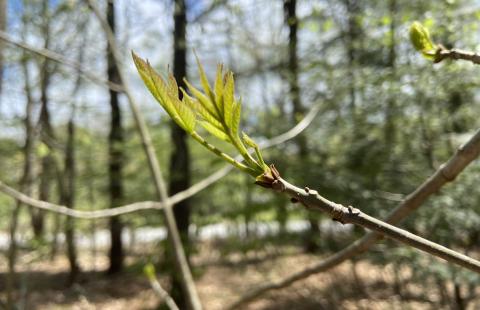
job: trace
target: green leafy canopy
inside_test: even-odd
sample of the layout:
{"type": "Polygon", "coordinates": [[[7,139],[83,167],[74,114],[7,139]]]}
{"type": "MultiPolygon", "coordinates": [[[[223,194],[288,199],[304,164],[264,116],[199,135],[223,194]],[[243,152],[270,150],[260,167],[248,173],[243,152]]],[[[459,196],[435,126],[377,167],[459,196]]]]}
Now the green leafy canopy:
{"type": "Polygon", "coordinates": [[[215,82],[212,89],[203,68],[197,56],[197,62],[201,84],[203,91],[195,87],[185,79],[189,94],[184,88],[179,88],[175,79],[170,72],[167,80],[163,79],[152,67],[149,63],[132,52],[133,60],[142,79],[150,92],[175,122],[201,144],[214,153],[238,168],[256,177],[262,174],[270,172],[270,168],[265,164],[257,144],[244,133],[240,137],[239,130],[241,115],[241,101],[235,98],[235,83],[233,73],[228,70],[224,73],[223,65],[218,64],[215,82]],[[208,142],[195,131],[198,122],[208,133],[233,145],[239,152],[245,160],[244,164],[237,161],[208,142]],[[254,148],[255,159],[250,153],[246,147],[254,148]],[[180,91],[182,95],[180,100],[180,91]]]}

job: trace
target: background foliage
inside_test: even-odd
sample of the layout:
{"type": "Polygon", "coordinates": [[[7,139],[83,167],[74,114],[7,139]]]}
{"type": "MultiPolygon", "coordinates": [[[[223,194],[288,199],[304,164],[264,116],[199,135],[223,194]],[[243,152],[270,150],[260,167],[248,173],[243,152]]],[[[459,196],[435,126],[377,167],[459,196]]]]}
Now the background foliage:
{"type": "MultiPolygon", "coordinates": [[[[299,145],[291,141],[262,152],[267,163],[274,163],[282,174],[298,184],[314,188],[331,200],[353,205],[375,216],[382,217],[438,168],[479,126],[479,69],[470,63],[447,61],[436,65],[418,55],[408,40],[408,28],[415,19],[427,26],[435,44],[475,51],[479,47],[480,4],[475,0],[408,1],[402,0],[379,1],[298,1],[298,53],[300,97],[306,111],[320,103],[320,112],[304,133],[309,156],[299,158],[299,145]]],[[[235,73],[237,95],[242,96],[242,127],[258,142],[290,129],[304,115],[293,115],[289,83],[292,73],[288,68],[288,32],[281,1],[206,1],[187,1],[188,80],[200,87],[193,49],[199,56],[211,81],[214,77],[216,63],[221,62],[235,73]]],[[[108,150],[106,146],[109,118],[107,88],[83,79],[77,93],[72,97],[76,79],[76,71],[50,62],[51,81],[48,90],[52,122],[59,151],[66,143],[66,125],[75,105],[77,175],[75,207],[82,210],[108,208],[108,150]]],[[[205,225],[227,223],[230,231],[222,249],[224,253],[258,251],[270,243],[281,243],[281,238],[264,239],[251,223],[266,222],[284,227],[289,221],[306,221],[306,212],[252,184],[249,177],[234,172],[192,198],[192,223],[197,235],[205,225]]],[[[148,122],[162,167],[168,167],[171,146],[168,117],[143,87],[128,53],[131,49],[148,58],[153,66],[163,74],[172,62],[172,24],[173,4],[169,1],[123,1],[116,1],[118,38],[121,44],[129,79],[148,122]]],[[[8,1],[7,33],[35,45],[43,45],[46,39],[43,27],[48,14],[49,21],[49,48],[74,60],[83,49],[82,67],[103,77],[106,71],[104,53],[106,41],[97,22],[82,1],[48,1],[47,14],[39,1],[8,1]]],[[[478,255],[480,236],[480,216],[478,178],[480,167],[477,159],[453,184],[446,187],[403,224],[407,229],[449,247],[478,255]]],[[[35,108],[33,120],[38,121],[43,58],[7,45],[4,50],[3,75],[0,109],[0,179],[10,185],[18,184],[22,173],[26,93],[21,61],[26,61],[35,108]]],[[[408,281],[415,283],[430,283],[441,291],[457,284],[473,301],[480,278],[409,249],[383,241],[360,259],[384,266],[410,267],[413,272],[408,281]]],[[[125,120],[124,203],[156,199],[147,163],[125,99],[121,94],[120,101],[125,120]]],[[[224,166],[224,162],[210,154],[194,141],[189,139],[193,184],[224,166]]],[[[337,239],[322,231],[316,240],[320,255],[332,252],[363,234],[358,228],[337,239]]],[[[159,212],[151,210],[123,217],[129,229],[163,226],[159,212]]],[[[0,229],[7,233],[13,201],[0,194],[0,229]]],[[[38,196],[39,158],[50,150],[39,141],[35,146],[35,185],[34,196],[38,196]]],[[[26,208],[20,215],[20,232],[26,240],[33,240],[26,208]]],[[[79,234],[90,234],[92,227],[87,221],[75,221],[79,234]]],[[[57,224],[54,215],[48,215],[46,232],[50,239],[57,224]]],[[[292,244],[303,245],[303,233],[293,233],[292,244]]],[[[219,140],[218,145],[234,155],[234,148],[219,140]]],[[[108,229],[107,221],[97,221],[95,230],[108,229]]],[[[51,201],[58,202],[58,189],[53,185],[51,201]]],[[[318,216],[315,220],[322,224],[331,220],[318,216]]]]}

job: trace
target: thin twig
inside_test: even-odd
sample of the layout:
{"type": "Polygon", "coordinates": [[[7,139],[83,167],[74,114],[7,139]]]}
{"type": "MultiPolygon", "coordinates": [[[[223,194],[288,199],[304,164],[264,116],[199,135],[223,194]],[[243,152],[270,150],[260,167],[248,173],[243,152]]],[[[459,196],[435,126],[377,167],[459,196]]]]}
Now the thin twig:
{"type": "Polygon", "coordinates": [[[89,211],[85,211],[68,208],[68,207],[32,198],[6,185],[0,181],[0,191],[10,196],[18,201],[35,208],[41,209],[80,219],[93,219],[111,217],[146,209],[162,209],[162,204],[152,201],[147,201],[135,203],[111,209],[89,211]]]}
{"type": "Polygon", "coordinates": [[[62,55],[58,53],[48,49],[36,47],[22,41],[15,39],[9,35],[5,32],[0,30],[0,40],[21,48],[28,51],[46,58],[74,69],[79,72],[80,75],[88,79],[93,82],[102,84],[115,91],[119,92],[123,92],[123,87],[120,85],[104,79],[84,69],[85,66],[75,61],[67,59],[62,55]]]}
{"type": "MultiPolygon", "coordinates": [[[[480,155],[480,130],[478,130],[466,143],[459,147],[456,153],[431,176],[416,189],[405,198],[387,217],[386,222],[392,224],[397,224],[417,209],[433,194],[437,192],[446,184],[452,181],[475,159],[480,155]]],[[[363,238],[359,239],[340,251],[315,264],[284,278],[274,282],[264,284],[248,292],[228,307],[228,309],[237,309],[271,291],[285,288],[296,282],[307,278],[311,276],[328,270],[357,255],[364,253],[380,239],[380,235],[369,231],[363,238]]]]}
{"type": "Polygon", "coordinates": [[[444,60],[444,59],[461,60],[466,60],[478,65],[480,64],[480,54],[468,51],[466,51],[458,49],[447,49],[441,45],[440,44],[437,50],[434,55],[434,63],[438,63],[444,60]]]}
{"type": "Polygon", "coordinates": [[[179,309],[172,297],[164,290],[159,282],[156,278],[157,277],[149,277],[149,281],[151,286],[153,290],[160,300],[161,302],[165,302],[165,303],[168,307],[171,310],[179,310],[179,309]]]}

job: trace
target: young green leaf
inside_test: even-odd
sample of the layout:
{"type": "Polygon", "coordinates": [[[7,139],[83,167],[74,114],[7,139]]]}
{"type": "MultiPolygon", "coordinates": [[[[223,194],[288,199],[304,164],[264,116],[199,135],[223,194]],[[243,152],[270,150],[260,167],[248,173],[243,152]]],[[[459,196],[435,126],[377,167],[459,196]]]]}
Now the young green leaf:
{"type": "Polygon", "coordinates": [[[186,100],[187,105],[199,116],[206,121],[219,128],[223,128],[220,122],[217,117],[203,106],[198,99],[190,97],[183,88],[180,88],[183,94],[183,96],[186,100]]]}
{"type": "Polygon", "coordinates": [[[192,94],[199,102],[215,119],[220,120],[220,115],[219,115],[216,107],[213,101],[210,99],[204,94],[199,90],[192,85],[185,79],[184,80],[184,81],[192,94]]]}
{"type": "Polygon", "coordinates": [[[139,57],[132,52],[132,55],[137,69],[145,84],[155,98],[177,124],[186,131],[190,133],[194,131],[195,125],[195,115],[185,102],[180,101],[178,97],[178,89],[176,81],[172,75],[169,76],[168,83],[167,85],[162,77],[152,68],[150,64],[139,57]]]}
{"type": "Polygon", "coordinates": [[[149,263],[145,265],[143,269],[144,273],[149,280],[155,279],[156,277],[156,273],[154,265],[151,263],[149,263]]]}
{"type": "Polygon", "coordinates": [[[178,98],[179,95],[178,90],[178,86],[176,81],[172,73],[169,73],[168,78],[168,86],[169,94],[175,98],[178,98]]]}
{"type": "Polygon", "coordinates": [[[202,67],[197,57],[201,82],[204,92],[194,87],[184,78],[185,82],[190,92],[191,96],[181,87],[182,100],[179,99],[179,86],[171,73],[166,81],[157,73],[153,69],[150,64],[132,53],[137,69],[145,84],[152,94],[176,123],[186,131],[198,142],[216,155],[243,171],[255,177],[261,174],[269,173],[270,169],[264,162],[258,146],[254,141],[243,133],[243,140],[239,135],[239,128],[241,117],[241,100],[235,101],[235,90],[233,73],[228,71],[223,75],[223,65],[218,65],[213,91],[202,67]],[[196,116],[201,126],[212,135],[231,144],[237,149],[244,159],[246,163],[241,163],[208,142],[195,131],[196,116]],[[251,155],[246,146],[254,148],[257,160],[251,155]]]}
{"type": "Polygon", "coordinates": [[[268,166],[264,161],[259,148],[258,144],[252,139],[244,132],[242,132],[242,138],[246,145],[250,147],[254,148],[255,153],[261,167],[265,172],[268,168],[268,166]]]}
{"type": "Polygon", "coordinates": [[[140,75],[145,84],[150,91],[154,97],[162,106],[172,118],[178,117],[177,113],[173,107],[167,95],[167,88],[161,77],[150,74],[152,70],[149,64],[142,59],[138,57],[134,54],[132,54],[134,59],[135,64],[140,75]]]}
{"type": "Polygon", "coordinates": [[[195,114],[189,107],[186,101],[187,100],[183,98],[181,102],[177,99],[179,98],[175,99],[175,105],[177,106],[177,110],[181,116],[184,125],[183,127],[181,126],[186,132],[191,133],[195,130],[196,119],[195,114]]]}
{"type": "Polygon", "coordinates": [[[257,148],[258,148],[258,146],[254,141],[253,139],[248,136],[245,132],[242,132],[242,138],[245,143],[248,147],[257,148]]]}
{"type": "Polygon", "coordinates": [[[232,134],[236,136],[238,135],[238,133],[241,117],[241,100],[237,101],[239,102],[235,101],[234,103],[232,121],[232,127],[231,125],[232,134]]]}
{"type": "Polygon", "coordinates": [[[224,116],[223,97],[224,86],[223,79],[223,67],[222,63],[217,65],[217,70],[215,84],[214,83],[215,103],[216,105],[220,114],[224,116]]]}
{"type": "Polygon", "coordinates": [[[224,114],[225,122],[229,128],[229,129],[233,131],[233,111],[235,102],[234,101],[234,82],[233,73],[230,71],[228,71],[225,76],[226,78],[225,84],[223,92],[223,100],[224,114]]]}
{"type": "Polygon", "coordinates": [[[218,138],[227,142],[232,143],[229,136],[221,129],[206,121],[200,121],[200,124],[211,134],[218,138]]]}
{"type": "Polygon", "coordinates": [[[416,21],[411,26],[409,31],[410,39],[415,49],[421,52],[424,56],[428,58],[433,59],[435,51],[437,47],[433,43],[431,39],[428,31],[421,23],[416,21]]]}
{"type": "Polygon", "coordinates": [[[203,67],[199,60],[198,56],[197,55],[195,51],[194,53],[196,60],[201,81],[202,86],[204,90],[205,94],[213,100],[214,100],[213,94],[209,83],[203,67]]]}

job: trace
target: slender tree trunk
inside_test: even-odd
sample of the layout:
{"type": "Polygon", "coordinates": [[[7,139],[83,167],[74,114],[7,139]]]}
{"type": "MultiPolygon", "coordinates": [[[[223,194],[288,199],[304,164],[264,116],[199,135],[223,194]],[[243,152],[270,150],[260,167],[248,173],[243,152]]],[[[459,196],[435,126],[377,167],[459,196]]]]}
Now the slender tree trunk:
{"type": "Polygon", "coordinates": [[[454,298],[455,302],[454,309],[458,310],[462,310],[466,309],[465,302],[462,295],[461,290],[461,285],[457,283],[454,283],[454,298]]]}
{"type": "MultiPolygon", "coordinates": [[[[75,142],[75,129],[73,119],[73,115],[68,124],[68,135],[65,156],[65,168],[63,177],[64,181],[62,196],[62,204],[70,208],[74,208],[75,178],[75,156],[74,152],[75,142]]],[[[74,223],[74,219],[71,217],[67,217],[65,223],[65,232],[67,248],[67,254],[70,266],[69,284],[73,284],[77,279],[80,270],[77,261],[77,253],[75,244],[74,223]]]]}
{"type": "MultiPolygon", "coordinates": [[[[0,30],[4,31],[6,30],[7,18],[7,1],[5,0],[0,0],[0,30]]],[[[4,69],[3,62],[3,52],[5,43],[2,40],[0,43],[0,94],[2,93],[3,77],[3,67],[4,69]]]]}
{"type": "MultiPolygon", "coordinates": [[[[385,113],[385,148],[387,152],[389,152],[386,160],[388,163],[390,152],[395,144],[395,139],[396,135],[394,118],[396,110],[395,93],[391,89],[385,113]]],[[[396,21],[395,17],[397,6],[396,0],[390,0],[389,6],[390,16],[391,21],[390,24],[390,44],[388,60],[388,66],[390,70],[389,75],[390,80],[392,85],[394,85],[395,78],[396,48],[396,21]]]]}
{"type": "MultiPolygon", "coordinates": [[[[123,179],[122,170],[124,158],[123,151],[123,144],[124,136],[122,124],[122,115],[117,92],[110,89],[111,123],[111,127],[109,137],[109,182],[110,202],[111,208],[122,204],[124,194],[123,185],[123,179]]],[[[112,274],[120,272],[123,268],[124,254],[122,239],[122,222],[120,217],[112,217],[110,220],[111,245],[109,254],[110,262],[108,273],[112,274]]],[[[115,83],[120,83],[119,73],[109,44],[107,46],[108,80],[115,83]]],[[[113,0],[109,0],[107,7],[107,22],[115,35],[115,9],[113,0]]]]}
{"type": "MultiPolygon", "coordinates": [[[[60,182],[58,186],[60,189],[61,204],[73,209],[75,204],[76,163],[75,154],[75,129],[74,118],[76,110],[75,99],[72,99],[72,107],[71,116],[67,126],[67,139],[65,152],[64,169],[62,173],[58,173],[60,182]]],[[[77,260],[77,253],[75,241],[75,225],[74,218],[70,217],[66,217],[65,224],[65,232],[67,248],[67,255],[70,266],[70,272],[68,281],[68,285],[72,285],[77,280],[80,270],[77,260]]],[[[82,78],[80,72],[77,72],[77,78],[73,89],[71,98],[76,98],[82,83],[82,78]]],[[[78,63],[82,65],[85,53],[84,49],[80,49],[78,53],[78,63]]],[[[84,45],[87,37],[83,34],[81,38],[82,45],[84,45]]],[[[82,23],[78,29],[84,29],[84,24],[82,23]]]]}
{"type": "Polygon", "coordinates": [[[358,51],[359,37],[361,33],[361,26],[358,19],[358,14],[360,10],[360,3],[355,0],[344,0],[348,16],[347,25],[347,30],[345,38],[346,49],[347,53],[349,85],[350,101],[349,106],[354,128],[354,132],[357,132],[356,128],[360,125],[358,123],[357,98],[357,75],[356,68],[358,61],[358,51]]]}
{"type": "MultiPolygon", "coordinates": [[[[44,144],[49,145],[55,138],[54,132],[51,124],[50,117],[48,91],[50,80],[50,61],[45,57],[40,67],[40,95],[41,109],[40,113],[41,139],[44,144]]],[[[53,178],[53,171],[54,167],[53,158],[50,152],[41,158],[40,192],[40,199],[46,201],[50,200],[51,179],[53,178]]],[[[32,209],[32,226],[35,238],[42,239],[44,230],[44,212],[38,209],[32,209]]],[[[42,31],[44,38],[44,48],[48,50],[50,43],[50,21],[48,16],[49,12],[49,5],[48,1],[45,1],[42,6],[42,15],[44,20],[42,26],[42,31]]]]}
{"type": "MultiPolygon", "coordinates": [[[[190,186],[190,157],[187,142],[187,137],[185,131],[172,121],[171,124],[171,140],[173,144],[173,149],[170,160],[170,167],[169,194],[171,195],[184,190],[190,186]]],[[[180,86],[186,88],[182,79],[186,76],[187,63],[186,54],[186,25],[187,27],[186,12],[187,8],[184,0],[174,0],[174,46],[173,73],[180,86]]],[[[190,201],[187,199],[173,206],[173,210],[175,219],[188,260],[190,249],[188,232],[190,221],[190,201]]],[[[172,273],[172,282],[171,295],[181,310],[185,309],[187,305],[186,295],[182,288],[181,280],[178,275],[172,273]]]]}
{"type": "MultiPolygon", "coordinates": [[[[41,110],[40,114],[41,134],[41,141],[48,143],[51,141],[44,141],[51,139],[53,131],[50,122],[50,114],[48,105],[47,90],[49,81],[49,73],[43,72],[41,79],[41,110]]],[[[53,171],[53,158],[49,151],[41,159],[40,189],[39,190],[40,199],[44,201],[50,201],[51,184],[51,180],[53,176],[52,169],[53,171]]],[[[42,240],[44,228],[44,212],[41,210],[31,208],[31,216],[32,226],[35,238],[42,240]]],[[[42,70],[47,70],[46,66],[44,65],[42,70]]]]}
{"type": "MultiPolygon", "coordinates": [[[[350,120],[352,124],[351,132],[349,135],[350,143],[354,144],[365,139],[365,130],[362,130],[364,121],[364,116],[358,106],[364,91],[362,84],[356,82],[361,80],[361,70],[359,70],[360,54],[362,50],[362,27],[360,17],[363,3],[361,1],[351,0],[343,0],[346,9],[347,27],[344,36],[344,40],[347,57],[347,75],[346,80],[348,81],[350,120]]],[[[353,229],[355,234],[361,233],[361,228],[355,226],[353,229]]],[[[375,180],[373,179],[369,183],[374,184],[375,180]]]]}
{"type": "MultiPolygon", "coordinates": [[[[25,85],[25,92],[27,99],[24,124],[25,128],[25,144],[23,150],[24,160],[23,175],[20,184],[20,188],[26,195],[31,196],[32,194],[33,176],[33,168],[34,154],[33,150],[34,138],[34,130],[32,124],[32,111],[34,106],[34,102],[31,96],[31,90],[29,82],[29,77],[27,63],[25,59],[22,63],[22,68],[24,73],[25,85]]],[[[8,253],[8,275],[6,281],[7,305],[7,309],[15,309],[15,303],[14,297],[15,279],[16,245],[15,235],[17,230],[18,218],[21,208],[21,204],[17,201],[16,205],[12,213],[9,235],[10,235],[10,243],[8,253]]]]}
{"type": "MultiPolygon", "coordinates": [[[[97,246],[96,237],[97,223],[95,219],[91,219],[89,223],[90,231],[90,243],[91,249],[90,247],[91,262],[93,271],[97,271],[97,246]]],[[[93,211],[96,204],[95,190],[93,182],[88,182],[87,188],[88,192],[88,201],[93,211]]],[[[88,176],[94,173],[92,154],[92,148],[90,147],[88,151],[86,162],[86,169],[88,172],[88,176]]]]}
{"type": "Polygon", "coordinates": [[[15,238],[16,233],[18,225],[18,219],[21,207],[21,203],[17,201],[12,213],[10,223],[9,232],[9,236],[10,242],[7,256],[8,262],[8,274],[6,280],[7,309],[11,310],[15,309],[15,295],[14,297],[16,275],[15,266],[16,262],[17,246],[15,238]]]}
{"type": "MultiPolygon", "coordinates": [[[[288,58],[288,69],[287,78],[290,90],[290,94],[292,106],[292,112],[293,122],[296,124],[304,117],[305,111],[301,98],[300,89],[298,78],[299,72],[299,66],[297,49],[298,35],[297,37],[298,21],[296,10],[297,0],[284,0],[285,20],[289,29],[288,58]]],[[[306,236],[305,247],[307,251],[312,252],[318,249],[317,241],[320,231],[318,223],[318,219],[315,214],[310,213],[307,215],[310,226],[309,231],[306,236]]],[[[306,137],[304,134],[300,134],[296,139],[300,161],[304,163],[308,162],[309,154],[306,137]]]]}
{"type": "Polygon", "coordinates": [[[243,214],[244,218],[245,232],[245,238],[248,239],[251,235],[250,226],[253,214],[254,214],[252,207],[252,197],[251,180],[250,176],[246,176],[245,181],[246,181],[245,188],[245,195],[244,210],[243,214]]]}

